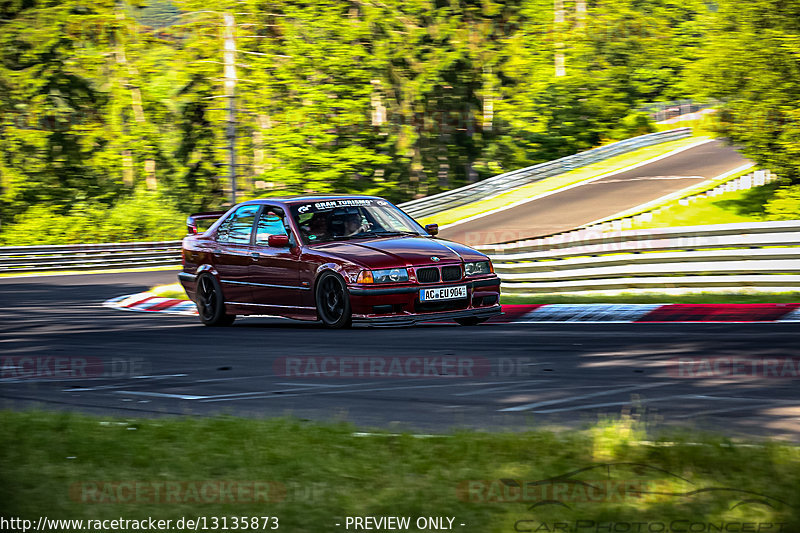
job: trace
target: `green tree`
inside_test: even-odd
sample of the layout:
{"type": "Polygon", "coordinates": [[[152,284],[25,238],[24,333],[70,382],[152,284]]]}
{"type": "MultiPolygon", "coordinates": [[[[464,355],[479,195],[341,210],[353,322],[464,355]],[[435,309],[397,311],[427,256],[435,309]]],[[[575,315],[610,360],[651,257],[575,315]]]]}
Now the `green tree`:
{"type": "Polygon", "coordinates": [[[742,146],[745,154],[759,164],[774,171],[794,183],[800,182],[800,3],[777,0],[757,0],[743,4],[727,0],[720,0],[715,24],[702,58],[691,68],[691,80],[698,93],[724,102],[720,116],[719,132],[742,146]]]}
{"type": "Polygon", "coordinates": [[[710,16],[699,0],[602,0],[589,3],[587,17],[579,17],[570,1],[564,23],[554,26],[552,0],[104,0],[86,3],[79,0],[0,0],[0,217],[5,227],[16,218],[29,221],[44,208],[68,216],[108,211],[133,202],[147,202],[171,212],[215,208],[229,202],[227,118],[223,68],[223,13],[235,13],[236,85],[236,155],[239,197],[312,192],[358,192],[384,195],[397,202],[451,188],[502,172],[555,158],[650,130],[649,120],[636,110],[643,102],[671,99],[686,94],[684,70],[696,59],[710,16]],[[556,77],[553,59],[558,50],[566,55],[566,76],[556,77]]]}
{"type": "Polygon", "coordinates": [[[102,54],[114,29],[113,5],[108,2],[95,2],[90,9],[77,2],[29,2],[2,5],[3,20],[0,24],[0,77],[3,81],[3,95],[0,101],[0,142],[4,148],[0,156],[0,178],[3,218],[20,212],[28,205],[46,202],[63,207],[76,199],[88,197],[107,198],[116,192],[114,174],[107,173],[108,167],[91,165],[93,159],[101,160],[108,138],[103,129],[102,115],[109,98],[93,81],[102,75],[104,64],[102,54]]]}

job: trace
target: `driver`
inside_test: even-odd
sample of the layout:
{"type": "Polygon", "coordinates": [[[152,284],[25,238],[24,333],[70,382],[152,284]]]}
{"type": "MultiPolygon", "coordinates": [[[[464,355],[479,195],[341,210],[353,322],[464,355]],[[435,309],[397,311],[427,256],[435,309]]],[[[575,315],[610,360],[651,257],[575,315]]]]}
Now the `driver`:
{"type": "Polygon", "coordinates": [[[364,226],[361,215],[356,212],[352,213],[349,213],[346,215],[344,227],[344,236],[351,236],[364,231],[364,226]]]}

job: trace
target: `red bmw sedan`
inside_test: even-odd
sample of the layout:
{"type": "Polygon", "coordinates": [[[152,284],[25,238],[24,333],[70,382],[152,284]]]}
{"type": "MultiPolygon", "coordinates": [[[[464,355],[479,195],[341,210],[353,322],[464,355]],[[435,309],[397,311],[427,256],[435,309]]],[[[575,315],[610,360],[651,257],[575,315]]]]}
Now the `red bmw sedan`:
{"type": "Polygon", "coordinates": [[[499,302],[500,282],[488,257],[466,246],[436,238],[437,225],[421,226],[401,210],[383,198],[363,196],[303,196],[299,197],[254,200],[238,204],[225,213],[201,213],[188,218],[189,235],[183,240],[183,270],[178,277],[190,298],[196,303],[201,321],[208,326],[230,325],[237,315],[274,315],[303,320],[321,321],[328,328],[343,328],[355,323],[376,324],[411,324],[422,321],[453,320],[462,325],[475,325],[501,312],[499,302]],[[205,233],[197,234],[197,219],[220,217],[205,233]]]}

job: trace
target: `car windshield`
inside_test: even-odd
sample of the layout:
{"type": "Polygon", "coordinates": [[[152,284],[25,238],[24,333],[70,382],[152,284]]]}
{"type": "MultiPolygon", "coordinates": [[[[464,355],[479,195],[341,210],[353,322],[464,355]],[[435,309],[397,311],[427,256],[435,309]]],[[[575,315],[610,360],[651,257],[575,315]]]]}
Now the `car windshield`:
{"type": "Polygon", "coordinates": [[[387,201],[378,199],[336,199],[298,204],[291,207],[291,213],[300,230],[303,240],[307,244],[380,236],[427,235],[418,224],[387,201]]]}

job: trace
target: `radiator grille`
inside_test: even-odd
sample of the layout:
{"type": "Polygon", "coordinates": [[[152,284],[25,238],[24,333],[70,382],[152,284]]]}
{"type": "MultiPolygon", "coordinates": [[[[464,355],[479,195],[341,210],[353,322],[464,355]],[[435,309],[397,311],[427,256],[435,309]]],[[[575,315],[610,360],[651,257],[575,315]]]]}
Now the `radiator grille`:
{"type": "Polygon", "coordinates": [[[446,266],[442,267],[442,281],[456,281],[461,279],[461,267],[456,265],[446,266]]]}
{"type": "Polygon", "coordinates": [[[422,268],[417,270],[416,274],[418,282],[423,283],[435,283],[440,280],[438,268],[432,267],[427,268],[422,268]]]}

